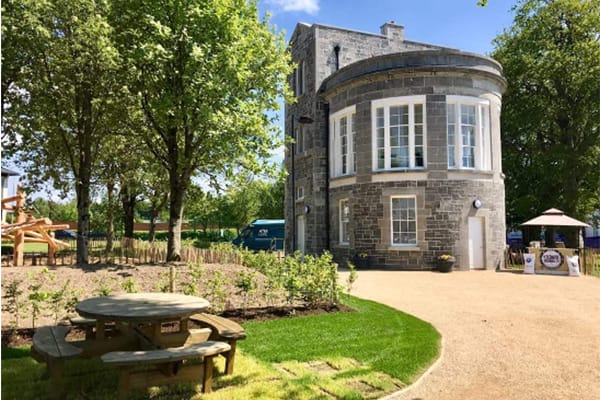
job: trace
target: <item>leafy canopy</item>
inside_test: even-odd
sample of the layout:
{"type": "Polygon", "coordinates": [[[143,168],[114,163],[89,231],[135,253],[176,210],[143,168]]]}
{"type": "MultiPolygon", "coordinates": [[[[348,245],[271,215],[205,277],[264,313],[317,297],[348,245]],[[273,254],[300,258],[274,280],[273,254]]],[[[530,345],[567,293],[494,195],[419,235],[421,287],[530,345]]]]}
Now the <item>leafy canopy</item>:
{"type": "Polygon", "coordinates": [[[493,56],[502,63],[508,87],[503,99],[502,125],[503,137],[503,165],[507,178],[507,221],[509,225],[516,225],[550,207],[556,207],[577,218],[586,219],[600,206],[600,0],[521,0],[515,8],[515,19],[512,27],[496,38],[493,56]]]}

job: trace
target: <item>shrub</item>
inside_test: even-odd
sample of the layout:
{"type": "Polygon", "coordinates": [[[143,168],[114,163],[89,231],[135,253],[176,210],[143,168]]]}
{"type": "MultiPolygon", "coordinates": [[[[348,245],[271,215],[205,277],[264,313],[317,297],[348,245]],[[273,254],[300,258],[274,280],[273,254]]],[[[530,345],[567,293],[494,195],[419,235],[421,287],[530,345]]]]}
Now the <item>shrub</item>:
{"type": "Polygon", "coordinates": [[[18,329],[20,322],[20,318],[22,311],[23,307],[26,305],[21,298],[23,292],[21,289],[22,280],[15,280],[17,279],[11,281],[5,285],[5,296],[6,300],[3,304],[3,310],[13,314],[14,319],[10,321],[10,325],[12,329],[18,329]]]}

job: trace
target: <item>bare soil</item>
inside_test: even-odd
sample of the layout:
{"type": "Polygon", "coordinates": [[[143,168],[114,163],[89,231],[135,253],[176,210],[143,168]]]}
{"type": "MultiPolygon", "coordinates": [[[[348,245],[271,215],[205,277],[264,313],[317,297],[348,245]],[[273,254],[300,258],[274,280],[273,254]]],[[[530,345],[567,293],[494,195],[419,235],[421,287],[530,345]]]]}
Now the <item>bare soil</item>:
{"type": "MultiPolygon", "coordinates": [[[[112,294],[125,293],[121,284],[130,278],[139,292],[158,292],[158,287],[168,283],[169,268],[163,265],[120,265],[96,264],[83,267],[72,266],[60,267],[49,267],[50,272],[55,275],[55,279],[46,283],[45,290],[56,290],[69,281],[69,286],[76,292],[78,300],[96,296],[101,288],[110,288],[112,294]]],[[[291,307],[283,303],[283,297],[279,297],[274,304],[272,298],[269,305],[261,295],[265,279],[261,274],[257,275],[258,287],[257,294],[242,308],[244,301],[233,283],[241,271],[249,271],[245,267],[233,264],[205,264],[204,275],[198,288],[198,295],[202,296],[205,289],[202,284],[218,271],[223,274],[227,283],[225,287],[227,298],[224,311],[218,314],[239,322],[251,320],[265,320],[277,318],[334,312],[346,312],[352,310],[342,305],[308,308],[301,305],[291,307]]],[[[30,343],[33,335],[31,313],[26,309],[20,313],[19,324],[15,327],[15,316],[9,309],[10,302],[6,296],[6,286],[15,281],[20,281],[20,301],[25,301],[30,292],[28,288],[35,276],[40,274],[44,267],[36,266],[27,266],[23,267],[1,267],[2,283],[2,346],[12,347],[30,343]]],[[[176,268],[175,291],[181,291],[181,286],[189,280],[189,270],[183,265],[176,268]]],[[[36,320],[35,325],[40,326],[58,323],[68,323],[64,320],[57,320],[47,313],[36,320]]],[[[82,338],[85,332],[75,328],[68,334],[70,338],[82,338]]],[[[68,315],[66,310],[63,314],[68,315]]]]}

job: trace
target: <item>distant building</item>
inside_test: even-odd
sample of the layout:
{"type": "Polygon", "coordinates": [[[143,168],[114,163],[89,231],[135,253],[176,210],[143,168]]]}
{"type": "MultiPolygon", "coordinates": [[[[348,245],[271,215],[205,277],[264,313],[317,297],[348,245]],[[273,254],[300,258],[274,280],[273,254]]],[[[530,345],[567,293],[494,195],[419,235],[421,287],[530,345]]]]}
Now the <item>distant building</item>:
{"type": "Polygon", "coordinates": [[[285,131],[296,140],[287,146],[285,163],[289,174],[286,184],[286,250],[314,253],[330,250],[339,263],[360,254],[367,254],[372,266],[390,269],[431,269],[438,255],[450,253],[456,257],[459,268],[494,268],[501,264],[505,245],[505,197],[501,158],[500,121],[501,97],[506,85],[500,64],[488,57],[434,45],[405,40],[403,27],[391,22],[381,26],[381,35],[316,24],[298,24],[290,40],[291,56],[297,67],[289,80],[298,102],[286,105],[285,131]]]}
{"type": "MultiPolygon", "coordinates": [[[[1,167],[1,175],[2,195],[2,199],[15,195],[15,193],[9,193],[9,176],[19,176],[20,174],[16,172],[6,168],[1,167]]],[[[6,211],[2,210],[1,216],[3,224],[6,220],[6,211]]]]}

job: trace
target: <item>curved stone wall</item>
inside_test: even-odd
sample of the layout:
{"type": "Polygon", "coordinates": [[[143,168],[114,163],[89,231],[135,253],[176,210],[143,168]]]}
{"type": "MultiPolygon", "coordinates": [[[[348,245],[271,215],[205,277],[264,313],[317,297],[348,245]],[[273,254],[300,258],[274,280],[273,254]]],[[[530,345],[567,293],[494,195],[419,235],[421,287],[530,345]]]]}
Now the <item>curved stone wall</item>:
{"type": "Polygon", "coordinates": [[[349,106],[355,106],[355,123],[356,173],[340,177],[331,177],[329,182],[330,248],[339,262],[350,259],[358,252],[368,252],[372,266],[393,269],[428,269],[434,267],[436,257],[441,254],[450,253],[456,256],[458,268],[468,269],[470,265],[469,234],[469,217],[482,222],[484,268],[496,268],[502,261],[505,238],[504,187],[501,163],[500,118],[501,95],[505,87],[500,65],[490,58],[449,50],[430,50],[391,54],[358,61],[336,72],[324,81],[320,91],[323,99],[328,103],[330,116],[349,106]],[[387,171],[374,171],[374,152],[372,111],[373,101],[404,96],[425,96],[426,144],[426,164],[424,168],[387,171]],[[456,169],[448,168],[446,107],[448,96],[465,96],[469,98],[485,99],[489,107],[489,123],[491,158],[488,170],[456,169]],[[409,247],[391,246],[390,204],[392,196],[413,196],[416,200],[417,224],[417,245],[409,247]],[[348,198],[350,207],[349,244],[340,244],[339,202],[348,198]],[[474,199],[479,199],[482,204],[480,208],[473,207],[474,199]]]}

